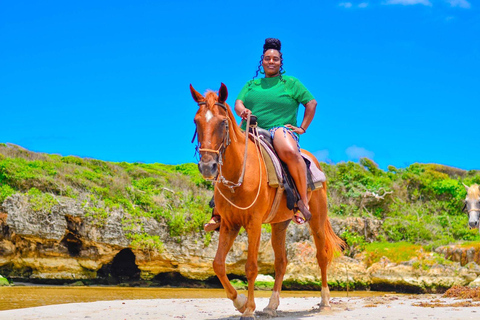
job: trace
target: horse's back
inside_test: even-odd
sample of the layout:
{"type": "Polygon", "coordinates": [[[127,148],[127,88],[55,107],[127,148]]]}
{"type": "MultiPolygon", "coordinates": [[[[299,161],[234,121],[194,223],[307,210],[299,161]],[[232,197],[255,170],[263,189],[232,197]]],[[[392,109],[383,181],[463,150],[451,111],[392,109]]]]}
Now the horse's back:
{"type": "Polygon", "coordinates": [[[317,167],[321,170],[321,168],[320,164],[318,160],[312,153],[307,150],[303,149],[301,149],[301,152],[309,156],[314,162],[317,167]]]}

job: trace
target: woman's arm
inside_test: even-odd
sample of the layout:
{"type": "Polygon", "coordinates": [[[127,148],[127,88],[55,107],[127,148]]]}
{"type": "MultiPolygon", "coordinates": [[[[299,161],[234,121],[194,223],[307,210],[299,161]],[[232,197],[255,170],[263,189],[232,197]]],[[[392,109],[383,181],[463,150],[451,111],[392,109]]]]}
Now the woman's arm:
{"type": "Polygon", "coordinates": [[[236,100],[235,105],[235,111],[239,117],[240,116],[243,119],[247,119],[247,117],[250,112],[251,115],[251,111],[245,107],[244,103],[240,100],[236,100]]]}
{"type": "Polygon", "coordinates": [[[311,123],[314,117],[316,109],[317,103],[315,99],[311,99],[305,106],[305,111],[303,120],[300,126],[298,127],[293,126],[289,124],[285,126],[298,134],[304,134],[311,123]]]}

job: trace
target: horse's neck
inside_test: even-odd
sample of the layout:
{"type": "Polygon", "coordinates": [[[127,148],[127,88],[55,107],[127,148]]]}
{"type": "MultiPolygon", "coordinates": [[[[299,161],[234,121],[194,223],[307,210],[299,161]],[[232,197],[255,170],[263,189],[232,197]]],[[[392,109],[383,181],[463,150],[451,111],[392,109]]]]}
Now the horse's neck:
{"type": "Polygon", "coordinates": [[[248,158],[251,158],[251,152],[255,150],[255,146],[248,138],[246,141],[245,133],[238,130],[234,130],[237,128],[230,128],[235,132],[230,132],[231,141],[230,145],[226,148],[225,153],[225,158],[223,162],[222,170],[222,174],[226,179],[231,180],[238,180],[242,172],[244,162],[245,142],[249,143],[248,148],[248,158]]]}

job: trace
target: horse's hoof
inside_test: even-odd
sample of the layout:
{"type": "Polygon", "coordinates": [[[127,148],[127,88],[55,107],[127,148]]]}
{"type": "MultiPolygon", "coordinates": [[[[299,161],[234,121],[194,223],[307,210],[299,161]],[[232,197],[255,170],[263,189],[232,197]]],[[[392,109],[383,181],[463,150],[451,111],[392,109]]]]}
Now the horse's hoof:
{"type": "Polygon", "coordinates": [[[271,317],[277,317],[277,311],[274,309],[265,308],[263,309],[263,313],[264,313],[270,316],[271,317]]]}
{"type": "Polygon", "coordinates": [[[321,304],[320,309],[322,311],[330,311],[332,310],[331,306],[327,306],[323,305],[323,307],[321,304]]]}
{"type": "Polygon", "coordinates": [[[246,308],[247,301],[247,297],[245,295],[241,294],[237,296],[237,297],[233,302],[235,307],[240,313],[244,313],[246,308]]]}

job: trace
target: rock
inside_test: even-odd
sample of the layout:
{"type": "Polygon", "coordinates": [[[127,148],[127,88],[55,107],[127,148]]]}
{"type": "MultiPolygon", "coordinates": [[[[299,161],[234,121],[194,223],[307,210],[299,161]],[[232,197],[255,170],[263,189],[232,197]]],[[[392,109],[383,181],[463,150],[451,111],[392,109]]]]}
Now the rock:
{"type": "Polygon", "coordinates": [[[36,236],[44,239],[61,240],[65,232],[67,225],[64,215],[57,214],[57,211],[62,207],[59,205],[55,205],[51,212],[41,211],[32,211],[30,205],[26,196],[15,194],[5,200],[3,206],[6,210],[8,214],[7,221],[8,226],[17,234],[25,236],[36,236]]]}
{"type": "Polygon", "coordinates": [[[344,219],[334,218],[330,218],[332,228],[337,235],[342,235],[346,231],[352,232],[364,237],[367,242],[372,242],[376,240],[379,236],[382,225],[382,221],[377,219],[366,218],[358,217],[348,217],[344,219]]]}
{"type": "Polygon", "coordinates": [[[468,285],[469,287],[474,288],[479,288],[480,286],[480,277],[477,278],[468,285]]]}
{"type": "MultiPolygon", "coordinates": [[[[13,195],[5,200],[2,207],[5,212],[0,213],[0,271],[11,279],[66,280],[73,281],[97,279],[101,273],[110,282],[112,270],[122,273],[122,264],[135,266],[135,275],[148,282],[161,274],[175,273],[189,279],[206,280],[215,276],[212,266],[218,242],[218,232],[211,233],[210,245],[204,245],[204,232],[174,239],[169,236],[167,227],[153,218],[143,217],[134,219],[120,209],[111,210],[101,223],[86,213],[81,201],[58,196],[48,212],[33,210],[26,195],[13,195]],[[162,244],[161,249],[146,249],[130,248],[130,235],[155,235],[162,244]],[[131,256],[132,261],[121,261],[119,266],[115,266],[115,258],[126,250],[130,250],[124,257],[131,256]],[[125,231],[125,221],[129,221],[129,228],[125,231]]],[[[334,259],[328,270],[329,286],[339,289],[387,288],[402,291],[431,291],[456,285],[476,285],[480,282],[479,251],[476,247],[464,248],[451,246],[437,249],[438,253],[459,262],[449,266],[435,265],[423,266],[416,260],[400,263],[394,263],[385,258],[369,267],[364,263],[361,254],[353,258],[340,256],[334,259]]],[[[286,287],[319,289],[321,285],[321,275],[316,258],[316,248],[308,227],[291,224],[286,234],[288,263],[284,283],[286,287]]],[[[375,241],[382,223],[378,220],[350,217],[346,219],[331,219],[332,227],[338,235],[347,230],[366,236],[367,241],[375,241]]],[[[248,236],[244,231],[236,239],[226,259],[227,274],[244,275],[248,251],[248,236]]],[[[274,265],[274,254],[270,243],[271,235],[265,232],[260,239],[258,264],[259,274],[256,280],[260,283],[273,283],[274,265]]]]}
{"type": "Polygon", "coordinates": [[[465,246],[455,245],[439,247],[434,251],[442,255],[447,259],[458,262],[463,266],[471,262],[475,262],[477,265],[480,264],[480,247],[477,243],[477,245],[465,246]]]}

